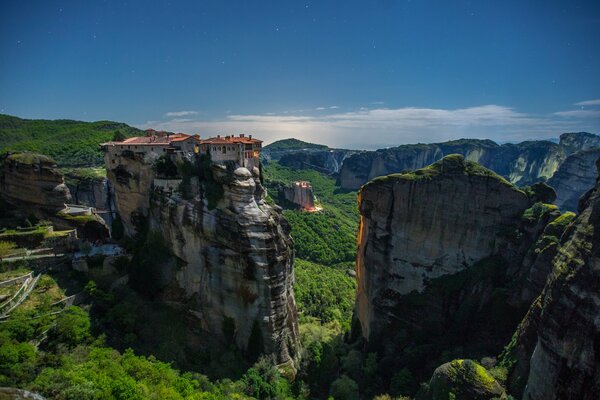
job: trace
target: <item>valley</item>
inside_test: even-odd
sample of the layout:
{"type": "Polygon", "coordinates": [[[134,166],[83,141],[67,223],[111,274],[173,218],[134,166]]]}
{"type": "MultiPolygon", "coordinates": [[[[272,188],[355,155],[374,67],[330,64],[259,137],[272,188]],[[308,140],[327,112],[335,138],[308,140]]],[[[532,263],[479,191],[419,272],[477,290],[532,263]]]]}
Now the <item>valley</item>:
{"type": "Polygon", "coordinates": [[[91,398],[356,399],[522,398],[527,399],[595,398],[599,362],[594,349],[597,287],[596,248],[600,243],[597,213],[599,136],[584,133],[562,135],[559,144],[539,141],[508,145],[466,139],[430,145],[407,145],[371,152],[348,151],[287,139],[262,147],[259,138],[241,135],[206,138],[151,130],[140,131],[122,124],[21,120],[3,115],[0,132],[22,138],[5,142],[1,179],[0,237],[2,316],[0,327],[0,382],[5,386],[26,389],[51,399],[91,398]],[[79,134],[86,139],[67,144],[60,138],[79,134]],[[581,359],[572,359],[568,346],[581,348],[581,359]],[[565,311],[574,319],[565,322],[565,311]]]}

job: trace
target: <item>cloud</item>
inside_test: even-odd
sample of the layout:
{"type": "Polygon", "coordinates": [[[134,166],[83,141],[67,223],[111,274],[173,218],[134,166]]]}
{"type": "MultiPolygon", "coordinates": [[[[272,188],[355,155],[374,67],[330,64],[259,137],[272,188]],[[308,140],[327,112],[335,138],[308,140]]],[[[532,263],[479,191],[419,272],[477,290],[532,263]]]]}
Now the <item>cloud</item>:
{"type": "Polygon", "coordinates": [[[588,100],[575,103],[575,105],[580,106],[599,106],[600,104],[600,99],[596,99],[592,100],[588,100]]]}
{"type": "Polygon", "coordinates": [[[561,117],[574,118],[600,118],[600,110],[572,110],[570,111],[563,111],[554,113],[554,115],[556,115],[561,117]]]}
{"type": "Polygon", "coordinates": [[[596,132],[600,130],[600,115],[590,110],[561,111],[553,114],[535,115],[521,112],[511,107],[493,104],[454,109],[408,107],[398,108],[361,108],[355,111],[341,112],[331,108],[315,111],[280,113],[227,115],[219,119],[207,120],[172,119],[158,123],[146,123],[139,127],[200,134],[203,137],[231,133],[243,133],[252,134],[268,143],[277,140],[291,137],[340,148],[373,149],[409,143],[436,142],[460,138],[487,138],[500,142],[516,142],[524,140],[558,137],[564,131],[587,131],[596,132]]]}
{"type": "Polygon", "coordinates": [[[196,115],[199,113],[196,111],[176,111],[174,112],[167,112],[165,115],[165,117],[179,117],[196,115]]]}

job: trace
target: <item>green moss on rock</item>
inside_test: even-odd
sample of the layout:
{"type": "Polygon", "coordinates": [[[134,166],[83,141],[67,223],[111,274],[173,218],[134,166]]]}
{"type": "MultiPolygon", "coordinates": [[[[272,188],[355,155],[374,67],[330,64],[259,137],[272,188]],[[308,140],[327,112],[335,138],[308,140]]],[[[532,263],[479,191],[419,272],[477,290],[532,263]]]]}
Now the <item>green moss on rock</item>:
{"type": "Polygon", "coordinates": [[[414,181],[426,179],[432,179],[443,174],[463,174],[471,176],[481,176],[493,178],[508,186],[513,186],[503,177],[475,162],[465,160],[463,155],[457,154],[451,154],[432,164],[423,168],[412,171],[401,173],[396,173],[383,176],[377,177],[368,182],[365,186],[375,183],[381,183],[391,181],[414,181]]]}
{"type": "Polygon", "coordinates": [[[507,397],[503,388],[485,368],[472,360],[466,360],[458,359],[442,365],[435,370],[429,384],[417,395],[417,399],[424,400],[446,400],[453,397],[457,399],[476,400],[507,399],[507,397]]]}

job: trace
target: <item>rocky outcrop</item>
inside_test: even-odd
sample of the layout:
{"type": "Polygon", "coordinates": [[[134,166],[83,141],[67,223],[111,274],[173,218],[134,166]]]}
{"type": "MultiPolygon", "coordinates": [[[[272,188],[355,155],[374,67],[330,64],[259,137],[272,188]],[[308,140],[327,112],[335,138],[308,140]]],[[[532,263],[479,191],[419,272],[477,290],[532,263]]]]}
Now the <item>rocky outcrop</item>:
{"type": "MultiPolygon", "coordinates": [[[[600,147],[577,152],[568,156],[548,182],[556,191],[557,195],[556,203],[561,209],[575,211],[576,212],[580,196],[595,184],[596,172],[593,167],[594,163],[600,156],[600,147]]],[[[587,144],[594,144],[594,142],[587,144]]]]}
{"type": "Polygon", "coordinates": [[[66,174],[65,180],[72,196],[72,203],[92,207],[104,211],[101,215],[110,224],[112,221],[112,212],[115,208],[114,203],[113,190],[110,181],[106,178],[89,178],[66,174]]]}
{"type": "Polygon", "coordinates": [[[285,200],[290,203],[301,209],[308,210],[315,210],[314,197],[312,187],[309,182],[305,181],[298,181],[293,183],[291,187],[285,187],[283,190],[285,200]]]}
{"type": "Polygon", "coordinates": [[[322,145],[305,142],[295,139],[284,139],[270,144],[264,147],[262,152],[261,157],[265,162],[273,161],[277,161],[282,165],[296,169],[314,169],[320,172],[328,174],[338,174],[344,161],[349,156],[358,152],[353,150],[339,149],[335,149],[322,145]]]}
{"type": "Polygon", "coordinates": [[[295,151],[282,154],[278,161],[282,165],[294,169],[314,169],[320,172],[328,174],[335,174],[339,173],[345,159],[350,155],[355,153],[355,151],[334,149],[326,149],[328,150],[316,151],[295,151]]]}
{"type": "Polygon", "coordinates": [[[458,399],[465,400],[499,400],[508,398],[503,388],[490,374],[484,367],[471,360],[465,360],[459,359],[442,365],[435,370],[431,379],[423,390],[416,396],[416,400],[458,399]]]}
{"type": "Polygon", "coordinates": [[[432,144],[403,145],[393,148],[362,153],[351,156],[345,161],[340,172],[338,182],[343,189],[355,190],[369,180],[379,176],[420,168],[430,164],[449,154],[462,154],[467,160],[477,162],[503,176],[513,184],[525,185],[550,178],[567,154],[558,144],[546,141],[535,141],[512,144],[499,145],[490,140],[462,139],[454,141],[432,144]]]}
{"type": "Polygon", "coordinates": [[[139,227],[141,217],[147,216],[149,212],[149,206],[150,194],[153,183],[155,172],[152,166],[155,160],[151,157],[146,157],[125,153],[125,155],[118,157],[106,152],[105,157],[105,163],[107,170],[107,176],[114,190],[114,200],[116,211],[120,214],[126,235],[134,237],[139,227]]]}
{"type": "MultiPolygon", "coordinates": [[[[509,344],[501,356],[501,363],[509,370],[508,385],[511,394],[528,400],[549,399],[597,399],[600,395],[600,315],[598,307],[600,303],[600,179],[593,188],[580,201],[580,214],[569,226],[562,237],[560,247],[552,262],[552,272],[540,298],[534,302],[509,344]]],[[[600,161],[596,164],[600,173],[600,161]]]]}
{"type": "Polygon", "coordinates": [[[552,245],[562,233],[563,223],[550,227],[561,215],[556,206],[540,202],[554,200],[554,192],[546,185],[536,185],[523,192],[495,173],[459,155],[451,155],[423,169],[376,178],[364,186],[359,193],[360,222],[356,268],[357,288],[354,334],[363,338],[369,351],[376,351],[387,371],[406,367],[422,379],[431,374],[442,352],[462,357],[480,357],[498,353],[512,334],[533,300],[539,294],[548,271],[541,261],[555,249],[552,245]],[[533,248],[539,243],[539,252],[533,248]]]}
{"type": "Polygon", "coordinates": [[[9,203],[17,207],[30,207],[43,209],[52,212],[64,208],[64,204],[71,202],[71,195],[64,181],[63,175],[58,170],[56,164],[50,157],[32,153],[13,153],[5,156],[2,161],[2,169],[0,180],[2,198],[9,203]]]}
{"type": "Polygon", "coordinates": [[[459,272],[478,261],[496,254],[505,245],[501,234],[517,228],[524,210],[529,207],[529,198],[500,177],[457,155],[447,157],[427,168],[410,173],[381,177],[364,186],[359,195],[361,219],[358,245],[357,266],[357,314],[361,324],[363,336],[368,340],[377,339],[386,328],[388,322],[386,316],[394,307],[394,299],[413,292],[423,292],[428,282],[439,277],[459,272]],[[385,311],[377,305],[385,305],[385,311]]]}
{"type": "Polygon", "coordinates": [[[575,133],[565,133],[560,136],[559,144],[569,153],[573,153],[578,151],[582,151],[589,150],[595,148],[600,148],[600,136],[593,134],[585,132],[579,132],[575,133]]]}
{"type": "Polygon", "coordinates": [[[501,145],[489,140],[465,139],[433,144],[404,145],[392,148],[354,154],[345,159],[339,174],[338,183],[343,189],[352,190],[358,189],[365,183],[375,177],[424,167],[449,154],[462,154],[467,160],[477,162],[503,176],[512,183],[522,186],[550,179],[568,155],[575,152],[600,147],[600,136],[582,132],[562,134],[559,144],[548,141],[528,141],[516,144],[505,144],[501,145]]]}
{"type": "Polygon", "coordinates": [[[293,291],[293,243],[290,236],[290,227],[279,211],[263,201],[264,191],[260,183],[258,168],[251,171],[234,164],[203,166],[192,161],[188,166],[193,176],[183,177],[180,193],[152,192],[152,168],[149,160],[131,158],[119,160],[107,174],[114,183],[116,205],[129,233],[136,232],[136,219],[147,218],[149,231],[159,232],[176,262],[170,262],[161,267],[160,297],[164,300],[181,305],[194,317],[194,325],[212,346],[228,346],[227,340],[232,340],[235,345],[251,358],[261,354],[273,354],[279,364],[295,368],[298,343],[298,329],[297,314],[293,291]]]}

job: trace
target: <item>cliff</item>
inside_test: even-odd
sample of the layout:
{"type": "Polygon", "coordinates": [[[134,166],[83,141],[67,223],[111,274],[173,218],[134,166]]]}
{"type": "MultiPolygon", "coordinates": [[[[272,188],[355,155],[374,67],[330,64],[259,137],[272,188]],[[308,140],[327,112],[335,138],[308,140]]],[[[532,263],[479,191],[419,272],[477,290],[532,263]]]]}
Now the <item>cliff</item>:
{"type": "MultiPolygon", "coordinates": [[[[514,184],[521,186],[531,184],[538,181],[545,181],[552,177],[567,156],[575,152],[600,147],[600,136],[582,132],[562,134],[559,144],[547,141],[528,141],[516,144],[505,144],[501,145],[489,140],[464,139],[432,144],[404,145],[392,148],[358,153],[346,158],[339,173],[338,183],[343,189],[357,190],[365,183],[375,177],[424,167],[449,154],[462,154],[467,160],[477,162],[501,175],[514,184]]],[[[581,192],[571,193],[571,196],[581,196],[581,192]]],[[[594,167],[592,162],[588,167],[594,167]]]]}
{"type": "Polygon", "coordinates": [[[264,147],[261,157],[267,162],[272,160],[277,161],[282,165],[296,169],[314,169],[320,172],[328,174],[337,174],[340,170],[345,159],[351,155],[359,152],[353,150],[339,149],[335,149],[322,145],[305,142],[295,139],[286,139],[277,141],[269,145],[264,147]]]}
{"type": "Polygon", "coordinates": [[[285,200],[290,203],[299,208],[306,210],[314,210],[315,208],[313,191],[311,186],[309,182],[303,181],[294,182],[291,187],[286,187],[283,189],[283,193],[285,200]]]}
{"type": "Polygon", "coordinates": [[[577,210],[578,202],[581,195],[594,185],[596,177],[595,167],[593,168],[594,163],[600,156],[600,147],[576,152],[568,156],[548,182],[556,191],[557,195],[556,203],[561,209],[574,211],[577,210]]]}
{"type": "Polygon", "coordinates": [[[128,233],[132,235],[140,230],[145,218],[150,232],[159,232],[172,256],[171,261],[151,268],[158,268],[157,282],[158,296],[164,300],[180,305],[189,311],[194,320],[194,327],[201,331],[204,339],[211,346],[228,346],[229,339],[251,359],[260,354],[273,354],[279,364],[294,368],[299,340],[296,309],[293,291],[293,243],[289,234],[289,226],[279,211],[263,201],[264,191],[260,183],[258,169],[251,171],[233,164],[211,165],[190,160],[177,160],[182,175],[180,188],[174,192],[153,188],[153,160],[119,157],[117,161],[107,160],[108,176],[114,185],[116,206],[128,233]]]}
{"type": "Polygon", "coordinates": [[[2,161],[2,169],[0,183],[2,189],[1,193],[4,200],[16,207],[37,208],[55,212],[63,208],[65,203],[71,202],[71,195],[64,181],[63,175],[58,170],[56,164],[50,157],[33,153],[13,153],[5,156],[2,161]]]}
{"type": "MultiPolygon", "coordinates": [[[[540,253],[530,250],[543,236],[547,226],[561,216],[556,207],[539,201],[553,201],[555,194],[547,187],[536,186],[537,193],[526,194],[495,173],[459,155],[451,155],[423,169],[376,178],[363,186],[359,194],[360,222],[356,268],[357,277],[356,320],[353,335],[362,336],[371,350],[376,351],[390,369],[407,367],[421,377],[429,376],[441,354],[469,357],[497,354],[519,323],[533,298],[539,294],[538,278],[530,275],[540,253]]],[[[544,274],[544,269],[539,267],[537,274],[544,274]]]]}
{"type": "MultiPolygon", "coordinates": [[[[508,387],[511,394],[530,400],[545,399],[597,399],[600,395],[600,352],[598,339],[600,335],[600,321],[598,307],[600,303],[600,180],[597,180],[594,188],[587,192],[580,203],[579,214],[562,236],[560,248],[551,263],[552,272],[541,295],[533,304],[500,358],[501,362],[508,370],[508,387]]],[[[600,173],[600,159],[596,164],[600,173]]]]}
{"type": "Polygon", "coordinates": [[[99,215],[110,225],[112,222],[112,213],[115,208],[113,190],[110,181],[105,177],[87,177],[71,173],[65,174],[65,182],[72,196],[72,203],[92,207],[104,211],[99,215]]]}
{"type": "Polygon", "coordinates": [[[565,133],[560,136],[559,144],[569,153],[573,153],[577,151],[581,151],[588,150],[595,148],[600,148],[600,136],[593,134],[585,132],[579,132],[575,133],[565,133]]]}

